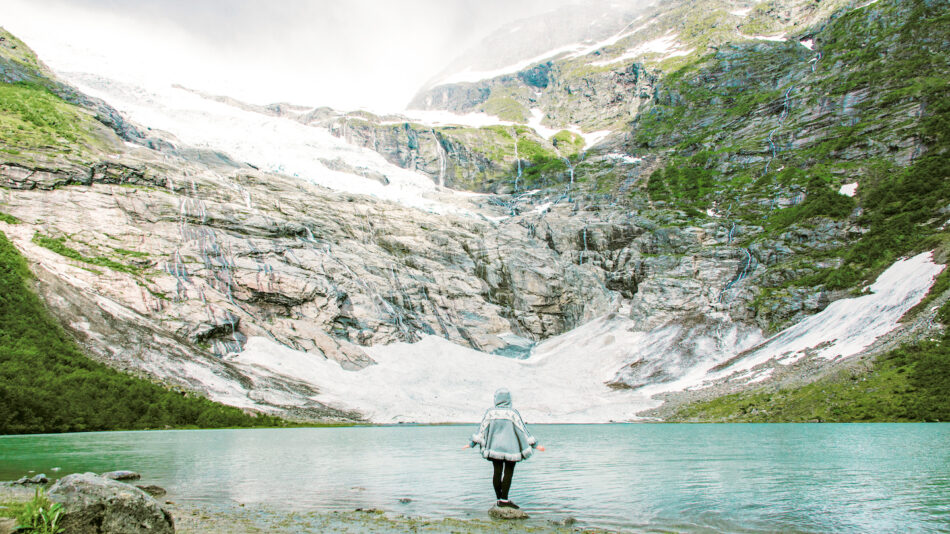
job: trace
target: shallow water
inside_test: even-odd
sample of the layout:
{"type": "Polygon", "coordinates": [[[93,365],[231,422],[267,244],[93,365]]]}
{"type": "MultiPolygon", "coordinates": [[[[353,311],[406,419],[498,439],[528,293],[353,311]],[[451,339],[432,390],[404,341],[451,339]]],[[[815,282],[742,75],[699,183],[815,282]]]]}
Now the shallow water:
{"type": "MultiPolygon", "coordinates": [[[[637,530],[716,531],[731,532],[786,531],[819,532],[948,531],[950,527],[950,424],[837,424],[707,425],[641,424],[633,425],[534,425],[529,428],[549,450],[517,465],[511,497],[536,518],[557,520],[571,515],[585,525],[637,530]]],[[[73,472],[131,469],[143,473],[144,481],[168,488],[171,500],[207,505],[257,504],[280,510],[340,510],[367,507],[420,516],[482,517],[493,501],[490,463],[471,450],[461,450],[475,426],[397,426],[381,427],[125,432],[0,437],[0,479],[15,479],[31,470],[58,477],[73,472]]]]}

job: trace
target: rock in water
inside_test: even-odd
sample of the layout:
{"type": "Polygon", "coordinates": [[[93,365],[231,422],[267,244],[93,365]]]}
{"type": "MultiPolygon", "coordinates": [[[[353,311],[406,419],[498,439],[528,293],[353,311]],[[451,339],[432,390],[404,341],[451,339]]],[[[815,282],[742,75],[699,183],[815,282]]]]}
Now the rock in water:
{"type": "Polygon", "coordinates": [[[100,476],[113,480],[137,480],[141,478],[141,476],[138,472],[123,470],[113,471],[104,473],[100,476]]]}
{"type": "Polygon", "coordinates": [[[489,509],[488,514],[492,519],[509,520],[521,520],[526,519],[529,517],[527,513],[520,509],[517,509],[505,507],[494,506],[489,509]]]}
{"type": "Polygon", "coordinates": [[[49,482],[49,481],[45,474],[37,474],[31,478],[24,476],[12,483],[17,485],[38,484],[45,484],[49,482]]]}
{"type": "Polygon", "coordinates": [[[162,508],[156,500],[141,490],[133,486],[98,476],[93,473],[67,475],[61,479],[50,488],[48,495],[51,501],[61,503],[64,511],[61,523],[65,532],[72,534],[170,534],[175,533],[173,520],[170,514],[162,508]]]}
{"type": "Polygon", "coordinates": [[[161,497],[166,495],[166,490],[160,486],[154,485],[136,485],[136,487],[147,493],[153,497],[161,497]]]}

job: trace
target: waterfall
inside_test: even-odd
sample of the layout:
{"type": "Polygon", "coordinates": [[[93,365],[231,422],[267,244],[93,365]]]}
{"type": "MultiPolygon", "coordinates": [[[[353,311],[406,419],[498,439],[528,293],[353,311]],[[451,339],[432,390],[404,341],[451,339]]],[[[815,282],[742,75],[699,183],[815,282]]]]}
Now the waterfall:
{"type": "Polygon", "coordinates": [[[792,85],[786,91],[784,95],[783,108],[782,112],[779,118],[779,125],[775,128],[771,130],[768,137],[768,141],[771,149],[771,156],[765,167],[763,174],[767,174],[772,162],[777,156],[777,149],[773,139],[774,134],[781,128],[790,110],[790,95],[796,86],[792,85]]]}
{"type": "Polygon", "coordinates": [[[790,93],[794,90],[795,86],[793,85],[788,88],[784,95],[783,110],[782,114],[780,116],[780,122],[784,122],[784,121],[788,114],[790,108],[789,103],[790,97],[790,93]]]}
{"type": "Polygon", "coordinates": [[[516,128],[512,128],[512,132],[514,140],[514,149],[517,167],[517,175],[515,180],[514,191],[516,194],[519,189],[519,183],[522,176],[522,164],[520,158],[518,146],[519,137],[516,128]]]}
{"type": "MultiPolygon", "coordinates": [[[[784,95],[783,109],[779,119],[779,125],[769,132],[768,140],[771,151],[771,156],[764,169],[763,175],[767,174],[772,162],[777,156],[777,148],[773,139],[774,134],[781,128],[790,110],[790,94],[795,89],[795,85],[791,85],[786,91],[784,95]]],[[[822,57],[821,51],[816,51],[816,55],[807,61],[811,64],[811,71],[814,72],[817,64],[822,57]]],[[[810,50],[813,50],[814,42],[810,40],[808,42],[802,41],[801,44],[810,50]]]]}
{"type": "Polygon", "coordinates": [[[439,188],[445,188],[445,173],[447,165],[447,155],[444,147],[434,129],[430,130],[433,135],[436,145],[440,164],[439,175],[439,188]]]}
{"type": "Polygon", "coordinates": [[[737,283],[750,275],[755,270],[755,260],[750,248],[746,248],[742,250],[745,254],[741,268],[734,278],[720,291],[718,301],[723,302],[724,294],[737,283]]]}
{"type": "Polygon", "coordinates": [[[554,147],[555,152],[562,161],[564,161],[568,167],[570,175],[570,179],[568,191],[572,189],[574,182],[574,167],[569,158],[563,156],[558,149],[556,145],[554,147]]]}
{"type": "Polygon", "coordinates": [[[589,221],[585,220],[585,225],[583,229],[583,243],[584,249],[581,254],[579,260],[579,264],[583,266],[585,256],[586,256],[588,251],[587,232],[589,221]]]}

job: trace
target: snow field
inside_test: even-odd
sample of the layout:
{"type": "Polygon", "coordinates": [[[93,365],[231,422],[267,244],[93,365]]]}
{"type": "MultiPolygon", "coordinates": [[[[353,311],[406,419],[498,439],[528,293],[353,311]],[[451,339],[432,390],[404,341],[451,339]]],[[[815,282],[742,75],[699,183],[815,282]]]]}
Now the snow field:
{"type": "Polygon", "coordinates": [[[750,372],[753,367],[773,359],[783,364],[792,363],[810,353],[828,359],[857,355],[881,336],[897,327],[901,317],[924,297],[943,267],[934,263],[930,252],[896,262],[870,286],[868,295],[836,301],[821,312],[762,342],[761,333],[732,326],[715,335],[689,336],[692,350],[703,356],[696,361],[684,359],[665,368],[677,378],[632,390],[607,387],[623,367],[633,362],[665,362],[682,353],[682,325],[668,325],[648,332],[638,331],[634,322],[612,313],[536,345],[528,359],[515,360],[458,346],[431,335],[414,344],[400,343],[366,348],[378,364],[359,371],[344,371],[336,362],[284,347],[263,338],[251,338],[244,352],[234,356],[232,362],[249,372],[303,381],[319,389],[316,399],[335,407],[359,411],[372,422],[477,422],[498,386],[511,389],[515,404],[529,422],[566,423],[623,421],[636,420],[636,413],[660,404],[652,395],[700,387],[713,381],[737,374],[749,375],[750,382],[762,381],[772,373],[769,369],[750,372]],[[713,368],[746,351],[746,355],[727,368],[718,371],[713,368]]]}
{"type": "Polygon", "coordinates": [[[170,132],[184,144],[226,153],[237,161],[250,163],[263,170],[297,177],[334,190],[367,195],[436,213],[459,212],[458,208],[431,198],[438,186],[427,177],[391,164],[376,152],[352,145],[330,134],[326,129],[305,125],[290,119],[268,116],[207,99],[185,90],[172,87],[154,87],[130,93],[119,89],[88,87],[79,80],[72,80],[83,91],[106,100],[133,120],[154,129],[170,132]],[[341,159],[358,172],[363,170],[381,173],[391,181],[388,185],[356,174],[331,170],[321,163],[319,159],[332,160],[341,159]]]}

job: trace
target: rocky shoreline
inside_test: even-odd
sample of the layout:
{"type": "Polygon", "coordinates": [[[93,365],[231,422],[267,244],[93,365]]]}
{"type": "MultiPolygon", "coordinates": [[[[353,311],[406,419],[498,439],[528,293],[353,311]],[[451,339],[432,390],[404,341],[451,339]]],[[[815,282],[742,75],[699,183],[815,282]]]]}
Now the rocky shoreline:
{"type": "MultiPolygon", "coordinates": [[[[472,534],[506,532],[603,533],[612,531],[575,526],[573,518],[544,519],[530,516],[515,520],[495,518],[487,513],[485,519],[436,518],[400,515],[373,508],[342,511],[289,511],[266,505],[248,505],[237,503],[211,505],[169,500],[159,501],[146,493],[147,489],[134,486],[135,477],[126,483],[90,473],[65,476],[53,485],[10,482],[0,483],[0,534],[15,533],[16,522],[6,517],[14,504],[30,502],[37,488],[45,489],[53,502],[64,502],[65,516],[72,514],[83,515],[76,503],[81,502],[84,510],[95,509],[100,514],[116,496],[103,496],[101,488],[123,492],[124,504],[134,500],[134,506],[120,506],[122,514],[136,517],[140,532],[173,532],[179,534],[226,532],[237,534],[323,532],[354,533],[372,532],[383,533],[415,532],[472,534]],[[162,515],[169,521],[143,522],[139,510],[151,510],[152,514],[162,515]],[[74,490],[68,499],[64,499],[64,485],[74,490]]],[[[96,533],[129,534],[129,524],[119,525],[113,517],[102,522],[96,533]],[[110,531],[106,525],[111,521],[114,527],[110,531]]],[[[66,533],[87,532],[82,527],[67,528],[66,533]]]]}

